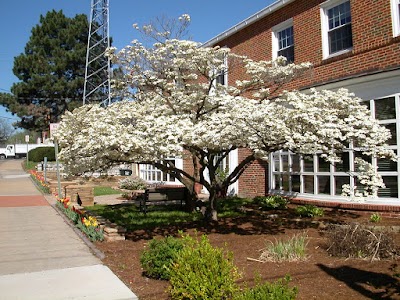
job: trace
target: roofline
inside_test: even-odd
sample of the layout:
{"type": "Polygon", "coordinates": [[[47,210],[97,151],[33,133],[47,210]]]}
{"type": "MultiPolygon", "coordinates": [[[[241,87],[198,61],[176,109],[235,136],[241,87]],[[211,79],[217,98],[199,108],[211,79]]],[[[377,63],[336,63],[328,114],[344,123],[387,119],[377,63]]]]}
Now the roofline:
{"type": "Polygon", "coordinates": [[[261,19],[271,14],[281,8],[296,0],[278,0],[271,4],[265,8],[254,14],[223,32],[211,39],[205,42],[202,46],[205,47],[212,47],[218,42],[229,37],[239,31],[243,29],[261,19]]]}

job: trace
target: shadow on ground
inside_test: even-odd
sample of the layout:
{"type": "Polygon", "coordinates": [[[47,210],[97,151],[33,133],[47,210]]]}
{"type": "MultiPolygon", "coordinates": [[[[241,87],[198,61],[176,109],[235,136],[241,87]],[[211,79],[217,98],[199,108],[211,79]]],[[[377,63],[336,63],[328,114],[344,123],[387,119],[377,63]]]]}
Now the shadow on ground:
{"type": "Polygon", "coordinates": [[[316,264],[319,268],[337,280],[341,281],[347,285],[350,288],[356,291],[362,295],[370,299],[400,299],[400,284],[398,279],[393,276],[369,271],[366,271],[347,266],[333,267],[334,268],[321,264],[316,264]]]}

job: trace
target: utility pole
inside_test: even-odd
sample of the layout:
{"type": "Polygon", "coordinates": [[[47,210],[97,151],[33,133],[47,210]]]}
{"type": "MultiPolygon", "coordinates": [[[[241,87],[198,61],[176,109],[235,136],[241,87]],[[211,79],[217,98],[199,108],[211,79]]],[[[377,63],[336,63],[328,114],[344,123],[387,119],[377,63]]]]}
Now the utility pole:
{"type": "Polygon", "coordinates": [[[88,37],[86,61],[85,76],[83,100],[83,104],[100,103],[105,106],[109,105],[111,102],[110,88],[111,66],[110,59],[105,56],[105,52],[108,47],[110,47],[109,28],[109,0],[91,0],[91,11],[88,37]]]}

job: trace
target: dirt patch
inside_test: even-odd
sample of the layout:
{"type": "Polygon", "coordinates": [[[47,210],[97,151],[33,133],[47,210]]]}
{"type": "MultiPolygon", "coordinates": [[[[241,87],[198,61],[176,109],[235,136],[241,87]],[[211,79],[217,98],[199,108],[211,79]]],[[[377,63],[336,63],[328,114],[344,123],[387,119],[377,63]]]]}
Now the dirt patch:
{"type": "MultiPolygon", "coordinates": [[[[104,263],[142,300],[158,300],[169,299],[165,292],[169,282],[145,278],[142,274],[139,258],[148,241],[154,237],[161,237],[169,235],[178,236],[179,230],[192,234],[196,231],[201,234],[207,234],[212,244],[221,247],[226,246],[234,255],[235,263],[244,275],[240,282],[251,286],[254,282],[254,276],[259,275],[265,280],[274,281],[288,274],[292,277],[291,285],[297,286],[299,290],[298,299],[400,299],[400,260],[390,260],[372,261],[367,260],[338,258],[329,256],[326,250],[327,244],[323,224],[330,222],[344,224],[355,222],[372,225],[369,221],[370,214],[364,214],[356,212],[333,210],[325,210],[325,216],[317,219],[313,222],[304,219],[296,220],[289,211],[278,212],[266,212],[250,214],[244,217],[222,220],[213,226],[206,224],[181,224],[177,226],[169,226],[148,231],[144,230],[131,232],[128,236],[130,240],[96,244],[99,249],[105,253],[104,263]],[[307,247],[308,261],[275,263],[269,262],[262,263],[250,260],[247,258],[258,258],[267,241],[288,237],[306,232],[310,241],[307,247]]],[[[400,234],[397,226],[400,226],[400,220],[383,217],[377,225],[382,226],[390,226],[394,232],[393,237],[400,246],[400,234]]]]}

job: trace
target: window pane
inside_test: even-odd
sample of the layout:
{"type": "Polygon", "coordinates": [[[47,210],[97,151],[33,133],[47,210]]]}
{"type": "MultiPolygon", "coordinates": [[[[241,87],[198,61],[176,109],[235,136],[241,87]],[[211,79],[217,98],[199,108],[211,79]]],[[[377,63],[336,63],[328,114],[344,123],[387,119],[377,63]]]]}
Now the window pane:
{"type": "Polygon", "coordinates": [[[291,176],[292,186],[292,192],[298,192],[299,194],[300,190],[300,175],[293,175],[291,176]]]}
{"type": "Polygon", "coordinates": [[[390,98],[380,99],[375,101],[375,118],[380,120],[395,119],[396,119],[395,101],[395,97],[388,97],[390,98]]]}
{"type": "Polygon", "coordinates": [[[293,63],[294,61],[294,46],[291,46],[289,47],[278,51],[278,56],[282,56],[286,57],[287,61],[287,63],[293,63]]]}
{"type": "Polygon", "coordinates": [[[313,158],[311,157],[304,157],[304,171],[307,172],[311,172],[315,171],[313,169],[313,158]]]}
{"type": "Polygon", "coordinates": [[[351,24],[348,24],[333,30],[328,33],[329,43],[330,53],[334,53],[343,50],[350,48],[353,46],[352,41],[352,31],[351,24]]]}
{"type": "Polygon", "coordinates": [[[298,155],[293,155],[291,156],[292,162],[292,172],[300,172],[300,156],[298,155]]]}
{"type": "Polygon", "coordinates": [[[289,191],[289,175],[287,174],[282,174],[282,187],[284,191],[289,191]]]}
{"type": "Polygon", "coordinates": [[[304,191],[305,193],[314,194],[314,176],[303,176],[304,184],[304,191]]]}
{"type": "Polygon", "coordinates": [[[390,145],[396,145],[397,141],[396,134],[396,124],[394,123],[390,123],[392,124],[384,124],[385,127],[390,130],[391,134],[391,138],[387,140],[387,143],[390,145]]]}
{"type": "Polygon", "coordinates": [[[351,18],[350,3],[349,1],[343,3],[328,10],[329,29],[331,29],[347,24],[351,22],[351,18]]]}
{"type": "Polygon", "coordinates": [[[281,155],[282,165],[282,171],[286,172],[289,171],[288,155],[287,154],[285,155],[281,155]]]}
{"type": "Polygon", "coordinates": [[[334,53],[342,50],[347,49],[352,47],[352,38],[351,17],[350,2],[348,1],[343,3],[328,10],[328,20],[329,30],[328,34],[329,44],[329,49],[330,53],[334,53]]]}
{"type": "Polygon", "coordinates": [[[350,183],[349,178],[348,176],[335,176],[335,195],[341,195],[342,193],[342,187],[344,184],[348,184],[350,183]]]}
{"type": "Polygon", "coordinates": [[[279,171],[280,169],[280,164],[279,155],[280,154],[276,153],[274,154],[273,155],[274,167],[274,171],[279,171]]]}
{"type": "Polygon", "coordinates": [[[397,181],[397,177],[391,176],[382,176],[383,180],[386,186],[385,188],[380,188],[378,191],[378,196],[380,197],[384,197],[397,198],[398,196],[398,190],[397,181]]]}
{"type": "Polygon", "coordinates": [[[397,171],[397,161],[393,161],[389,159],[379,159],[378,157],[377,162],[378,170],[379,172],[388,171],[397,171]]]}
{"type": "Polygon", "coordinates": [[[280,174],[275,174],[274,177],[275,185],[275,189],[280,189],[281,183],[281,179],[280,174]]]}
{"type": "Polygon", "coordinates": [[[336,172],[348,172],[350,169],[349,153],[347,152],[345,152],[340,155],[340,156],[342,160],[343,161],[335,164],[335,168],[336,172]]]}
{"type": "Polygon", "coordinates": [[[294,41],[293,26],[291,26],[287,28],[278,32],[278,56],[283,56],[287,58],[287,62],[290,63],[294,62],[294,41]]]}
{"type": "Polygon", "coordinates": [[[359,103],[367,107],[369,111],[370,109],[370,101],[363,101],[359,103]]]}
{"type": "Polygon", "coordinates": [[[326,161],[322,158],[319,155],[318,158],[318,171],[321,172],[329,172],[330,170],[330,163],[326,161]]]}
{"type": "Polygon", "coordinates": [[[330,194],[330,177],[328,176],[318,176],[318,194],[330,194]]]}

